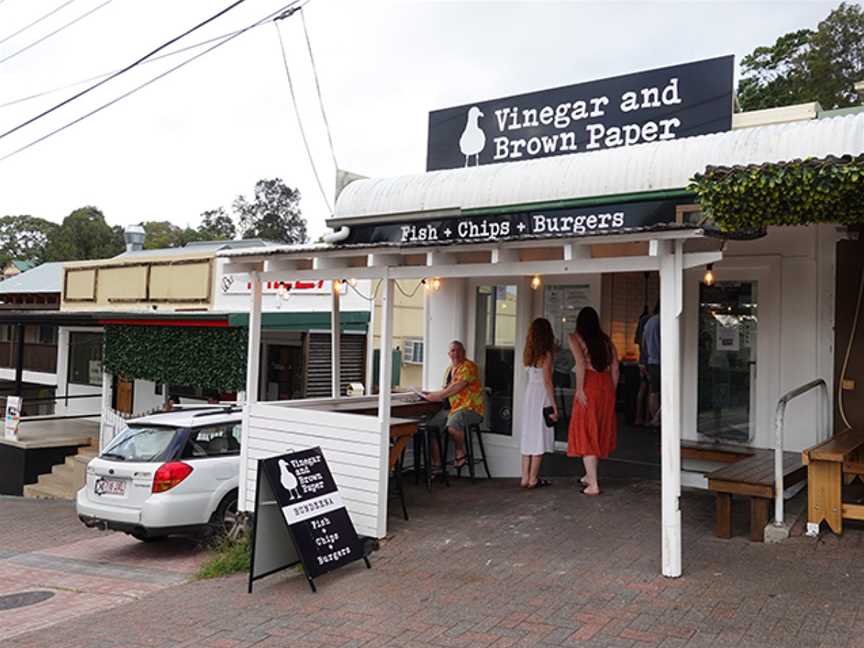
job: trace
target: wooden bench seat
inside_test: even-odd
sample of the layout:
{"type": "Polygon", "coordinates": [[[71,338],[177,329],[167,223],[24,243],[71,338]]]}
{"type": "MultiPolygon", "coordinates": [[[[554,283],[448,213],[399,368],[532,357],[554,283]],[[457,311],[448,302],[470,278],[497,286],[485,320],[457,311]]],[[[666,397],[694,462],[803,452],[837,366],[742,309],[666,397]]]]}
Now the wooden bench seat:
{"type": "Polygon", "coordinates": [[[707,443],[698,441],[686,440],[681,441],[681,458],[701,461],[705,461],[721,463],[735,463],[754,454],[755,450],[752,448],[720,443],[707,443]]]}
{"type": "Polygon", "coordinates": [[[835,534],[842,534],[844,519],[864,520],[864,506],[842,502],[842,487],[847,479],[864,475],[864,430],[849,429],[836,434],[821,444],[803,451],[802,460],[807,465],[808,477],[808,526],[813,525],[818,527],[824,520],[835,534]]]}
{"type": "MultiPolygon", "coordinates": [[[[750,455],[742,455],[741,459],[708,474],[708,488],[716,494],[715,529],[715,536],[727,538],[731,537],[732,495],[749,498],[750,508],[750,538],[754,541],[763,541],[764,528],[768,522],[771,502],[775,496],[774,451],[765,449],[749,449],[750,455]]],[[[783,452],[784,489],[796,484],[806,478],[807,472],[798,453],[783,452]]]]}

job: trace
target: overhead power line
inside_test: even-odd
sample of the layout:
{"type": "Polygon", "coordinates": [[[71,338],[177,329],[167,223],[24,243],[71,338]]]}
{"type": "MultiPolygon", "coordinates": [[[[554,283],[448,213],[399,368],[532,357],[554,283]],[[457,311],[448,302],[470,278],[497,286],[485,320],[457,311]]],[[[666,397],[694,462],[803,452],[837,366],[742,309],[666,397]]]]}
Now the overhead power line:
{"type": "MultiPolygon", "coordinates": [[[[51,11],[25,26],[19,29],[13,33],[1,39],[0,40],[0,44],[4,43],[9,40],[22,33],[28,29],[38,24],[77,0],[68,0],[51,11]]],[[[0,0],[1,4],[3,0],[0,0]]]]}
{"type": "Polygon", "coordinates": [[[83,96],[134,68],[155,54],[227,13],[246,0],[237,0],[217,13],[152,50],[125,67],[106,78],[90,86],[6,131],[0,134],[0,140],[50,114],[62,107],[83,96]]]}
{"type": "MultiPolygon", "coordinates": [[[[83,79],[19,98],[13,99],[0,103],[0,109],[29,101],[83,84],[105,78],[119,71],[117,69],[107,72],[91,76],[87,78],[83,79]]],[[[238,33],[238,31],[235,31],[224,34],[156,56],[154,56],[142,62],[142,65],[153,63],[209,44],[223,39],[238,33]]],[[[4,1],[0,0],[0,4],[4,1]]]]}
{"type": "Polygon", "coordinates": [[[74,125],[79,123],[143,89],[214,50],[229,42],[240,35],[272,19],[301,0],[293,0],[281,8],[250,25],[234,33],[223,40],[139,85],[75,119],[24,145],[1,157],[0,163],[42,142],[74,125]]]}
{"type": "Polygon", "coordinates": [[[280,46],[283,64],[288,84],[290,95],[301,136],[314,177],[325,204],[331,214],[334,212],[320,177],[314,160],[300,113],[298,104],[295,93],[282,35],[278,21],[288,16],[283,15],[274,21],[274,26],[276,30],[280,46]]]}
{"type": "Polygon", "coordinates": [[[320,108],[328,139],[332,159],[334,167],[334,172],[339,168],[336,159],[334,144],[328,119],[325,111],[323,99],[316,66],[312,50],[311,41],[308,32],[305,19],[305,15],[301,6],[300,13],[301,19],[314,79],[320,108]]]}
{"type": "Polygon", "coordinates": [[[5,57],[0,60],[0,64],[4,63],[31,49],[36,46],[79,22],[112,2],[112,0],[105,0],[103,3],[89,10],[51,32],[33,42],[5,57]]]}

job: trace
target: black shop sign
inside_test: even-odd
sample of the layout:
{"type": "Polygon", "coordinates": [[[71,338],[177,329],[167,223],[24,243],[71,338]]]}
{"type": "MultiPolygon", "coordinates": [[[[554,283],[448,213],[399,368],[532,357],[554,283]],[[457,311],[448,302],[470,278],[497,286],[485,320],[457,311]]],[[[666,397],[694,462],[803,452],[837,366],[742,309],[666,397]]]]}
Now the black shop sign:
{"type": "Polygon", "coordinates": [[[432,171],[593,151],[651,142],[658,142],[730,130],[732,121],[734,56],[717,58],[460,106],[429,112],[427,170],[432,171]]]}
{"type": "Polygon", "coordinates": [[[677,202],[671,201],[645,201],[647,202],[611,204],[594,207],[528,211],[507,214],[473,215],[416,221],[353,225],[345,243],[395,243],[409,245],[429,245],[465,242],[500,241],[528,238],[571,238],[594,234],[611,233],[675,222],[677,202]]]}
{"type": "Polygon", "coordinates": [[[350,563],[362,559],[370,567],[361,542],[352,523],[322,452],[319,447],[258,461],[254,530],[249,582],[249,593],[254,581],[296,564],[300,563],[311,589],[315,592],[314,578],[350,563]]]}

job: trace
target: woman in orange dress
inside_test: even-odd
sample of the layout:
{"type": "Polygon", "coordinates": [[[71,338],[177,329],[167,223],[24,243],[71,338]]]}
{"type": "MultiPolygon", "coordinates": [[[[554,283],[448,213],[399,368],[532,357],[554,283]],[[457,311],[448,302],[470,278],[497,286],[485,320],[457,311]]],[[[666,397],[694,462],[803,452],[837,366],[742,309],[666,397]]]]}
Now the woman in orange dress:
{"type": "Polygon", "coordinates": [[[584,307],[577,317],[576,332],[569,336],[569,343],[575,362],[576,386],[573,408],[568,434],[568,456],[582,456],[586,475],[580,479],[585,488],[581,492],[587,495],[600,495],[597,473],[599,459],[606,459],[616,446],[617,424],[615,410],[615,397],[619,374],[617,350],[609,337],[602,331],[597,313],[592,307],[584,307]]]}

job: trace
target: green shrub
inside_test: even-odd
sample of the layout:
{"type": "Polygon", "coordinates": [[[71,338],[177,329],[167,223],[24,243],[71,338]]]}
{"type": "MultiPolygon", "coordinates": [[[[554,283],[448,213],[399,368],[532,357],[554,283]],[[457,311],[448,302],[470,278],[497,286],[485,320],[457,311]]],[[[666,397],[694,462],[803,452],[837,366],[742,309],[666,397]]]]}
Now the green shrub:
{"type": "Polygon", "coordinates": [[[728,167],[708,167],[704,173],[694,176],[688,189],[696,194],[704,215],[722,231],[755,230],[772,225],[804,225],[818,223],[856,224],[864,222],[864,154],[856,157],[847,155],[840,157],[829,156],[822,159],[811,159],[756,165],[728,167]]]}

